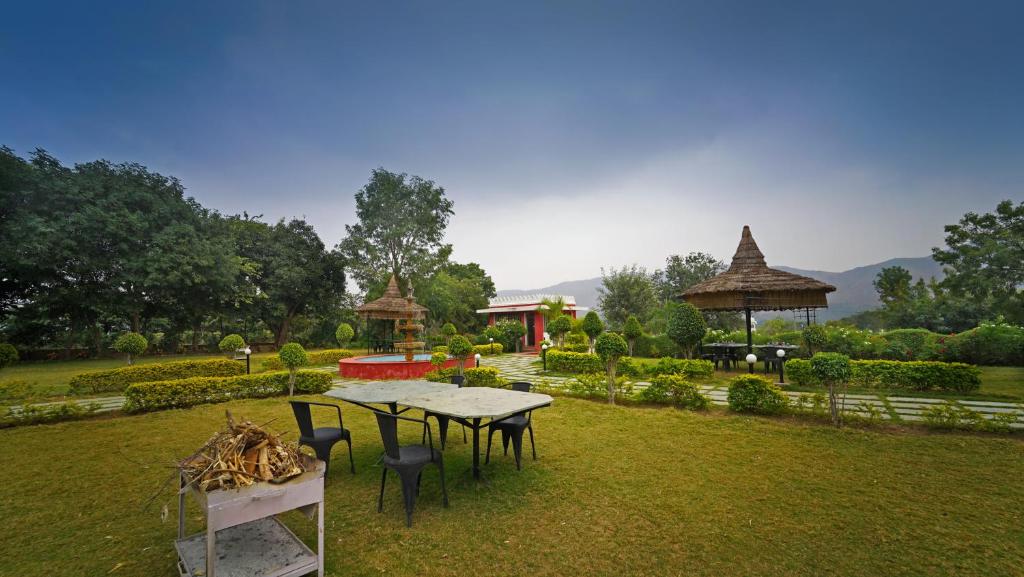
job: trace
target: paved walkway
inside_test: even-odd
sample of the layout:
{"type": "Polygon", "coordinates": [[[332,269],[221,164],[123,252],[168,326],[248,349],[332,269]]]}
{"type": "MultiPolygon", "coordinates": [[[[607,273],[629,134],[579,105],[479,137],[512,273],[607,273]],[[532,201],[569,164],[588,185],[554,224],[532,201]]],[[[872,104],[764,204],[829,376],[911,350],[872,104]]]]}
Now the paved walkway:
{"type": "MultiPolygon", "coordinates": [[[[947,402],[942,399],[877,395],[847,394],[844,412],[870,417],[873,412],[878,418],[889,420],[921,421],[923,412],[930,407],[947,402]]],[[[543,380],[548,387],[563,388],[572,378],[544,374],[541,368],[532,364],[539,358],[531,354],[505,354],[492,357],[481,357],[481,366],[489,366],[497,368],[503,378],[514,381],[518,380],[536,382],[543,380]]],[[[1024,404],[992,401],[957,400],[957,404],[978,412],[987,418],[1000,413],[1018,412],[1017,422],[1011,427],[1024,429],[1024,404]]],[[[98,412],[119,410],[126,399],[122,396],[105,397],[41,403],[35,406],[49,406],[66,402],[78,404],[84,407],[95,404],[98,412]]],[[[717,405],[727,405],[727,385],[705,386],[699,388],[717,405]]],[[[343,379],[335,377],[332,388],[367,382],[357,379],[343,379]]],[[[794,401],[803,395],[809,398],[810,394],[791,391],[783,391],[794,401]]],[[[311,369],[326,372],[336,373],[337,366],[325,366],[311,369]]],[[[635,382],[635,388],[642,389],[650,384],[644,381],[635,382]]]]}

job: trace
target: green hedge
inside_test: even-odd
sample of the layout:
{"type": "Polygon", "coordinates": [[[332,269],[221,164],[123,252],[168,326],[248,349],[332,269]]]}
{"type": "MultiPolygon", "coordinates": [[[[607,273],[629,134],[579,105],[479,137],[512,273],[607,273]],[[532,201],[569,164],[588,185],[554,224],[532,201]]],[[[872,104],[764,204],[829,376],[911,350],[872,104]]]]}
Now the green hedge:
{"type": "Polygon", "coordinates": [[[985,365],[1024,366],[1024,328],[1004,323],[985,323],[978,327],[958,334],[939,338],[939,355],[943,360],[985,365]]]}
{"type": "MultiPolygon", "coordinates": [[[[288,390],[289,375],[286,371],[229,377],[197,377],[185,379],[135,383],[130,385],[125,392],[124,411],[137,412],[189,407],[200,404],[222,402],[234,399],[267,397],[286,394],[288,390]]],[[[317,371],[298,371],[296,375],[295,390],[304,394],[323,393],[331,387],[332,375],[317,371]]]]}
{"type": "MultiPolygon", "coordinates": [[[[350,358],[354,356],[351,351],[343,349],[328,349],[319,351],[307,351],[308,365],[314,367],[332,365],[336,365],[340,359],[346,358],[350,358]]],[[[274,356],[266,358],[262,362],[262,366],[264,370],[271,371],[279,371],[285,368],[279,357],[274,356]]]]}
{"type": "Polygon", "coordinates": [[[549,349],[546,354],[547,360],[546,359],[548,369],[559,372],[574,373],[578,374],[585,373],[602,373],[606,370],[604,364],[597,354],[581,352],[574,352],[556,349],[549,349]]]}
{"type": "Polygon", "coordinates": [[[637,338],[633,352],[636,357],[655,358],[678,355],[680,351],[678,345],[665,334],[653,335],[645,335],[637,338]]]}
{"type": "MultiPolygon", "coordinates": [[[[849,383],[859,387],[922,391],[935,390],[962,393],[975,392],[980,386],[980,370],[975,366],[962,363],[949,363],[934,361],[851,360],[851,377],[849,383]]],[[[796,385],[820,385],[811,369],[810,361],[803,359],[791,359],[785,363],[785,371],[789,380],[796,385]]]]}
{"type": "Polygon", "coordinates": [[[492,344],[479,344],[473,346],[473,354],[481,354],[482,356],[497,355],[502,354],[504,348],[502,344],[496,342],[492,344]]]}
{"type": "MultiPolygon", "coordinates": [[[[465,377],[465,386],[482,387],[500,387],[505,385],[508,381],[500,377],[498,369],[494,367],[472,367],[464,369],[463,373],[465,377]]],[[[452,376],[457,374],[457,368],[452,367],[428,372],[424,377],[426,380],[434,382],[450,383],[452,376]]]]}
{"type": "Polygon", "coordinates": [[[730,409],[734,411],[761,414],[777,414],[782,412],[788,407],[788,398],[777,385],[767,378],[755,375],[745,375],[733,379],[729,387],[727,398],[730,409]]]}
{"type": "Polygon", "coordinates": [[[676,359],[668,357],[662,357],[655,364],[642,366],[643,372],[642,376],[653,377],[661,375],[678,375],[691,380],[701,380],[713,378],[714,372],[714,363],[708,360],[698,359],[676,359]]]}
{"type": "Polygon", "coordinates": [[[242,362],[226,359],[213,359],[209,360],[194,360],[136,365],[110,370],[84,373],[71,377],[69,393],[73,395],[106,392],[122,392],[132,383],[170,380],[197,377],[224,377],[243,374],[246,368],[242,362]]]}
{"type": "Polygon", "coordinates": [[[710,398],[701,393],[697,385],[689,382],[679,375],[667,374],[655,377],[649,386],[637,393],[637,399],[645,402],[666,403],[671,403],[677,406],[697,410],[705,410],[709,408],[711,403],[710,398]]]}

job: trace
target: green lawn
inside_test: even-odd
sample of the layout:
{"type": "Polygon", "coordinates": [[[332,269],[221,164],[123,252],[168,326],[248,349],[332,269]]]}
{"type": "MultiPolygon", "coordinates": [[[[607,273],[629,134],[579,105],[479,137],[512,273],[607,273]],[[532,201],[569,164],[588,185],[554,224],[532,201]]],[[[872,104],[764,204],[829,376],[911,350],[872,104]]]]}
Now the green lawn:
{"type": "MultiPolygon", "coordinates": [[[[485,469],[491,483],[477,486],[467,475],[471,453],[454,432],[446,457],[452,507],[441,508],[436,471],[426,471],[412,530],[405,527],[398,482],[389,482],[383,515],[374,510],[381,469],[373,465],[382,448],[370,412],[345,405],[343,411],[355,441],[356,477],[345,471],[345,445],[335,447],[336,467],[327,485],[327,575],[786,575],[982,575],[1020,575],[1024,543],[1024,443],[1015,438],[893,430],[841,429],[793,420],[692,413],[668,408],[614,407],[595,402],[558,397],[554,406],[535,413],[539,458],[517,473],[511,458],[499,458],[485,469]]],[[[173,461],[190,453],[223,425],[224,410],[291,432],[295,427],[285,401],[279,397],[143,415],[0,430],[6,476],[0,507],[0,576],[111,575],[174,576],[174,494],[166,487],[155,504],[145,510],[141,504],[161,487],[173,461]],[[159,509],[170,503],[170,518],[162,522],[159,509]]],[[[310,543],[314,542],[314,523],[290,514],[285,521],[310,543]]],[[[402,432],[406,442],[418,442],[419,430],[414,425],[402,432]]],[[[194,509],[189,516],[190,532],[202,528],[194,509]]]]}

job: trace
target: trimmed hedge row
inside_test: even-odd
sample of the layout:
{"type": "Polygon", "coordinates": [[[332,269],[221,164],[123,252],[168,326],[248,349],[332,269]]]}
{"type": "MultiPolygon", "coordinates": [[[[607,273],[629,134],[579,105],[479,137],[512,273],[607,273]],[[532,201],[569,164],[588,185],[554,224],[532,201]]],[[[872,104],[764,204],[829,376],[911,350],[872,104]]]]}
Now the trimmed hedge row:
{"type": "MultiPolygon", "coordinates": [[[[981,385],[980,370],[975,366],[962,363],[950,363],[930,361],[853,360],[851,364],[851,375],[849,383],[855,386],[870,388],[901,389],[919,391],[937,390],[961,393],[975,392],[981,385]]],[[[804,359],[791,359],[785,363],[785,370],[791,382],[797,385],[820,385],[811,367],[811,361],[804,359]]]]}
{"type": "Polygon", "coordinates": [[[555,371],[580,374],[601,373],[605,372],[605,366],[598,355],[593,353],[578,352],[574,352],[556,349],[549,349],[546,354],[548,368],[555,371]]]}
{"type": "MultiPolygon", "coordinates": [[[[351,351],[343,349],[327,349],[313,352],[307,351],[308,366],[319,366],[336,365],[340,359],[346,358],[350,358],[354,356],[351,351]]],[[[267,358],[262,361],[262,366],[264,370],[273,371],[283,370],[285,368],[282,362],[278,356],[273,356],[267,358]]]]}
{"type": "Polygon", "coordinates": [[[503,344],[495,342],[493,345],[489,344],[474,345],[473,350],[474,354],[480,354],[484,356],[503,354],[503,344]]]}
{"type": "MultiPolygon", "coordinates": [[[[465,386],[482,387],[499,387],[504,385],[507,381],[500,377],[498,369],[494,367],[471,367],[464,369],[463,373],[465,377],[465,386]]],[[[424,377],[427,381],[437,382],[450,383],[452,376],[457,374],[457,368],[453,367],[428,372],[424,377]]]]}
{"type": "Polygon", "coordinates": [[[631,357],[625,357],[620,360],[618,368],[622,374],[639,378],[648,378],[663,375],[679,375],[689,380],[703,380],[712,378],[714,374],[714,365],[711,361],[700,359],[676,359],[668,357],[660,358],[654,365],[635,363],[631,357]]]}
{"type": "Polygon", "coordinates": [[[196,377],[225,377],[243,374],[246,366],[237,361],[226,359],[211,359],[209,360],[192,360],[129,366],[111,370],[84,373],[74,376],[70,382],[70,394],[76,395],[105,392],[123,392],[131,383],[172,380],[196,377]]]}
{"type": "Polygon", "coordinates": [[[696,410],[705,410],[709,408],[711,403],[710,398],[700,392],[696,384],[688,382],[682,376],[671,374],[666,374],[655,377],[649,386],[642,390],[636,395],[638,400],[659,403],[669,403],[681,407],[696,410]]]}
{"type": "MultiPolygon", "coordinates": [[[[137,412],[189,407],[200,404],[213,403],[245,398],[260,398],[286,394],[288,390],[289,374],[284,372],[228,377],[197,377],[185,379],[135,383],[128,386],[125,392],[126,400],[124,406],[125,412],[137,412]]],[[[323,393],[331,387],[332,375],[317,371],[297,371],[294,390],[304,394],[323,393]]]]}

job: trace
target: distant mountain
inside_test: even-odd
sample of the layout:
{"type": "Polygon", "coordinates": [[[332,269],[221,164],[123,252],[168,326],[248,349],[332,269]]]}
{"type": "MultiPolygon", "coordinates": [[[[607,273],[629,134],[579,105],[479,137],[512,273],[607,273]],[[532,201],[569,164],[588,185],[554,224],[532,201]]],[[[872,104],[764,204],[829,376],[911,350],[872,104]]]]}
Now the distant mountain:
{"type": "MultiPolygon", "coordinates": [[[[943,276],[941,266],[929,256],[912,258],[897,258],[840,272],[834,272],[798,269],[784,266],[775,266],[775,268],[817,279],[837,287],[837,291],[829,295],[829,308],[819,311],[817,319],[821,321],[841,318],[859,312],[877,307],[879,303],[872,283],[883,267],[901,266],[907,269],[914,278],[914,283],[919,277],[927,280],[933,277],[940,280],[943,276]]],[[[578,305],[596,310],[597,304],[597,290],[601,283],[601,276],[587,279],[568,281],[546,287],[527,290],[498,290],[497,295],[513,295],[538,293],[571,295],[575,297],[578,305]]]]}

